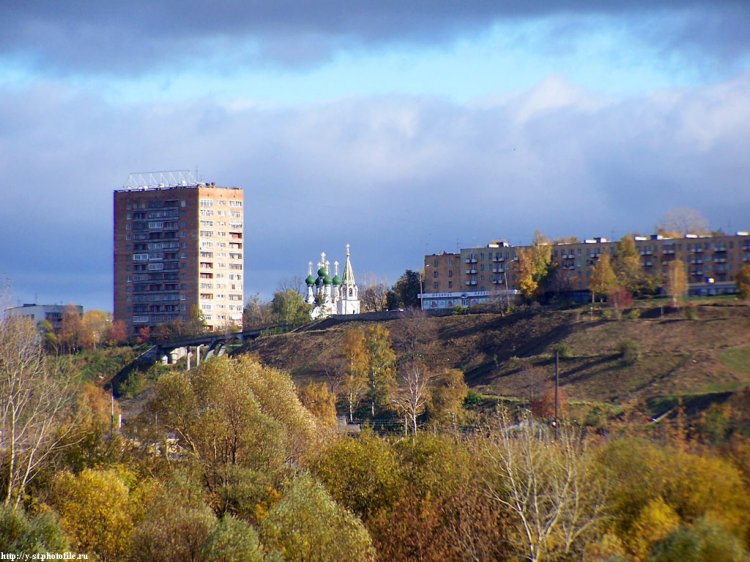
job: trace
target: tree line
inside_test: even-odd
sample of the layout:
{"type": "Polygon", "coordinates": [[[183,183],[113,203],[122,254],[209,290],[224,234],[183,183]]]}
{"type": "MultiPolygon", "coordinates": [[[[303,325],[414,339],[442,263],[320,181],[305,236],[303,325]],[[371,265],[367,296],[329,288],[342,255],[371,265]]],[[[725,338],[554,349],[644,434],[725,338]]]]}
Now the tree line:
{"type": "Polygon", "coordinates": [[[365,428],[359,435],[341,435],[329,421],[330,411],[314,392],[299,391],[288,374],[261,364],[251,356],[213,358],[188,371],[175,369],[162,375],[145,398],[142,410],[120,433],[113,422],[118,408],[102,390],[71,368],[71,363],[46,353],[34,326],[23,319],[0,322],[0,551],[37,553],[75,551],[99,560],[209,561],[356,560],[745,560],[750,534],[750,439],[738,431],[718,449],[707,440],[687,439],[678,417],[673,432],[656,435],[627,425],[605,437],[563,423],[556,431],[518,411],[489,412],[476,432],[459,432],[451,418],[462,415],[465,390],[454,377],[426,364],[421,353],[421,318],[414,318],[414,333],[398,340],[400,360],[393,358],[393,344],[382,327],[350,332],[344,345],[347,364],[342,383],[343,409],[349,411],[349,392],[360,392],[365,411],[392,409],[406,420],[407,435],[381,436],[365,428]],[[420,404],[436,412],[430,432],[412,424],[420,404]],[[437,374],[420,401],[415,382],[433,370],[437,374]]]}

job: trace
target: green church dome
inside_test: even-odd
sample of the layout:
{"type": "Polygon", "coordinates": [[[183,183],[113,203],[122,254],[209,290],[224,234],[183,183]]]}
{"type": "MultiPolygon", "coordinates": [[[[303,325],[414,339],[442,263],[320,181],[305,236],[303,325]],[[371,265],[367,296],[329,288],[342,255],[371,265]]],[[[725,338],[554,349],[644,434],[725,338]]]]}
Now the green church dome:
{"type": "Polygon", "coordinates": [[[331,285],[332,283],[332,281],[330,277],[331,276],[325,275],[324,280],[324,284],[327,285],[331,285]]]}
{"type": "Polygon", "coordinates": [[[335,286],[341,285],[341,279],[337,274],[333,279],[332,281],[333,285],[337,285],[335,286]]]}
{"type": "Polygon", "coordinates": [[[315,280],[314,284],[317,286],[321,286],[323,283],[323,277],[319,277],[315,280]]]}
{"type": "Polygon", "coordinates": [[[314,277],[312,275],[308,275],[308,276],[305,281],[305,283],[309,286],[310,286],[314,285],[315,281],[314,277]]]}
{"type": "Polygon", "coordinates": [[[323,278],[327,276],[328,274],[327,269],[326,271],[325,267],[321,267],[317,272],[318,276],[323,278]]]}

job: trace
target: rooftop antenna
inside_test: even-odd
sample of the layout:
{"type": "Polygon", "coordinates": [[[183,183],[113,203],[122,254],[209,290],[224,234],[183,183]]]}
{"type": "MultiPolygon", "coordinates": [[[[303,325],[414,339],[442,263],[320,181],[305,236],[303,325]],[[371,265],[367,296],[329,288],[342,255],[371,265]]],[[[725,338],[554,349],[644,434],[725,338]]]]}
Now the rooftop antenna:
{"type": "Polygon", "coordinates": [[[157,171],[135,172],[129,174],[128,181],[126,189],[153,189],[165,187],[192,186],[197,184],[195,177],[189,170],[174,170],[170,171],[157,171]]]}

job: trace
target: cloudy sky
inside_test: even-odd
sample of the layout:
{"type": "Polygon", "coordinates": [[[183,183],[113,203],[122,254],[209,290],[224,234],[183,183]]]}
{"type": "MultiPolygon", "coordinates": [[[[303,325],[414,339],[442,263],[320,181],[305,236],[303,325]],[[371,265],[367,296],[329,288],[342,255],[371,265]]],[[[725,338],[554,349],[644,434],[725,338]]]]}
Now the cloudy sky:
{"type": "Polygon", "coordinates": [[[392,283],[406,268],[419,269],[423,254],[483,244],[498,237],[523,245],[537,228],[549,236],[619,236],[629,231],[650,232],[669,208],[684,207],[699,209],[716,229],[750,229],[750,5],[747,1],[541,0],[433,0],[323,1],[137,0],[111,1],[6,0],[0,6],[0,275],[13,285],[13,302],[70,302],[112,310],[112,190],[126,184],[131,171],[191,169],[201,180],[246,188],[246,293],[270,296],[281,281],[306,272],[306,264],[323,250],[341,260],[346,242],[351,243],[356,274],[370,272],[392,283]]]}

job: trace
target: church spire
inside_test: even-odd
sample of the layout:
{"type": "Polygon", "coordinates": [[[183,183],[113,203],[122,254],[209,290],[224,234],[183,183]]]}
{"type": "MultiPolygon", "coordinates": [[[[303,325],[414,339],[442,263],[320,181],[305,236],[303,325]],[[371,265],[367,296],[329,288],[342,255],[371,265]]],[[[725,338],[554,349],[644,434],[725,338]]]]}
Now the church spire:
{"type": "Polygon", "coordinates": [[[346,246],[346,260],[343,273],[342,280],[342,285],[354,285],[356,284],[352,266],[350,258],[350,246],[348,243],[346,246]]]}

